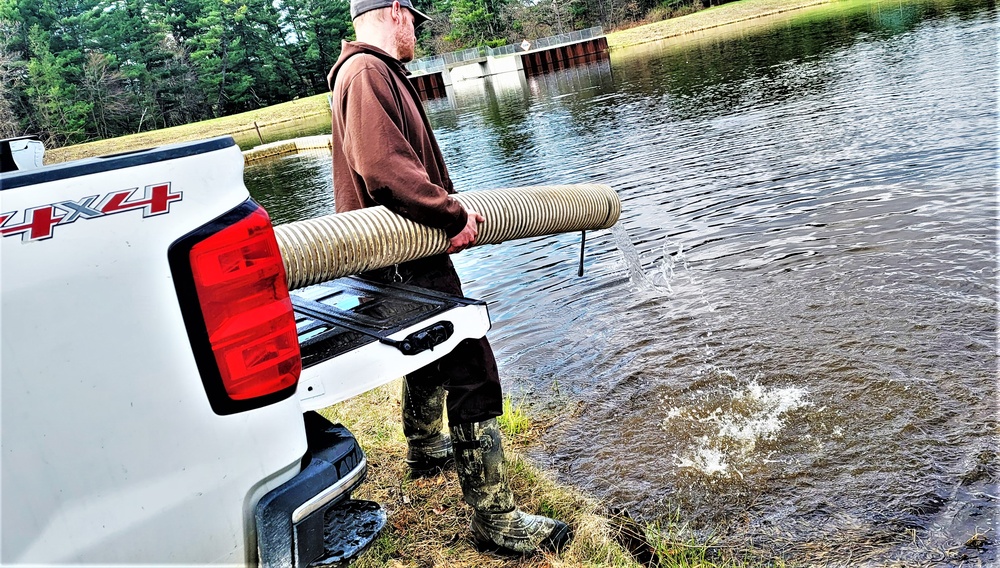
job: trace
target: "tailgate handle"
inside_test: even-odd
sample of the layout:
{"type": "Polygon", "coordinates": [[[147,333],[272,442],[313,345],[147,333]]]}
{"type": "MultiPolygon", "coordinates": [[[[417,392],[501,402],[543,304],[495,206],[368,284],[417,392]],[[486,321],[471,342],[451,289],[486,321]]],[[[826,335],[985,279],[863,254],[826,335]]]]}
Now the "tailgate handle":
{"type": "Polygon", "coordinates": [[[415,355],[427,350],[432,350],[436,346],[448,340],[454,334],[454,325],[449,321],[441,321],[410,334],[401,340],[394,340],[387,337],[378,337],[381,343],[395,347],[405,355],[415,355]]]}

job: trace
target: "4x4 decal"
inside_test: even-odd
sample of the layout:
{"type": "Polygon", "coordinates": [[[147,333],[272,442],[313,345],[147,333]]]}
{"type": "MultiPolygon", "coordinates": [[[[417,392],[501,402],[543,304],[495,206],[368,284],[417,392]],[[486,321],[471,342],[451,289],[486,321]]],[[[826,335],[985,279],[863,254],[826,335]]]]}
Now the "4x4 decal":
{"type": "Polygon", "coordinates": [[[54,227],[75,222],[78,218],[92,219],[126,211],[142,209],[144,218],[169,213],[171,203],[182,199],[182,192],[171,193],[171,184],[168,182],[146,186],[142,198],[135,196],[138,188],[127,189],[106,194],[102,199],[100,195],[87,196],[77,201],[63,201],[30,208],[24,211],[20,221],[13,221],[18,211],[0,213],[0,233],[3,237],[21,235],[22,241],[34,241],[48,239],[54,237],[54,227]]]}

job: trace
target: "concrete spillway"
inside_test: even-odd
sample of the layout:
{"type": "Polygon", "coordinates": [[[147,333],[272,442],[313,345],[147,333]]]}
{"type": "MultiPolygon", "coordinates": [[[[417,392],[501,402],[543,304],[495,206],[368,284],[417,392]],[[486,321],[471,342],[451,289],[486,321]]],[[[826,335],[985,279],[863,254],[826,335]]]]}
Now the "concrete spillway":
{"type": "Polygon", "coordinates": [[[606,37],[600,36],[547,47],[527,50],[497,57],[486,56],[449,65],[439,70],[411,76],[411,81],[421,97],[430,98],[444,96],[448,87],[457,81],[480,78],[510,72],[518,72],[527,77],[537,75],[587,62],[591,62],[607,56],[608,48],[606,37]]]}

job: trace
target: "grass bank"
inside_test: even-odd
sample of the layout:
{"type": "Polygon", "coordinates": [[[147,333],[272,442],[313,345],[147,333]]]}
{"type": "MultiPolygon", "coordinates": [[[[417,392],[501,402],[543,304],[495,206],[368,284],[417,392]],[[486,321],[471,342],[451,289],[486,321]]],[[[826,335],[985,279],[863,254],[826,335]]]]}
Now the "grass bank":
{"type": "Polygon", "coordinates": [[[242,133],[253,133],[257,127],[272,126],[306,117],[329,113],[327,94],[323,93],[243,113],[174,127],[139,133],[125,136],[47,150],[45,156],[46,164],[56,163],[181,142],[242,133]]]}
{"type": "Polygon", "coordinates": [[[461,491],[454,471],[428,479],[408,480],[403,460],[406,449],[400,418],[400,380],[321,411],[327,418],[344,424],[355,434],[369,457],[369,478],[355,497],[380,502],[387,511],[389,523],[374,546],[358,561],[357,568],[430,566],[492,568],[562,568],[566,567],[639,568],[650,566],[681,568],[728,568],[776,565],[761,561],[746,561],[694,538],[679,522],[664,522],[654,525],[641,525],[629,519],[611,514],[600,503],[553,481],[551,477],[528,462],[523,453],[547,427],[545,423],[536,423],[519,408],[507,402],[501,422],[514,495],[520,507],[528,512],[554,516],[569,522],[577,533],[569,548],[557,556],[540,554],[525,558],[507,558],[476,552],[468,538],[471,509],[461,500],[461,491]]]}
{"type": "MultiPolygon", "coordinates": [[[[173,143],[207,138],[217,136],[253,132],[256,126],[273,126],[285,122],[328,112],[326,92],[316,95],[240,114],[174,127],[48,150],[46,154],[46,163],[56,163],[173,143]]],[[[713,7],[683,16],[615,31],[606,34],[610,50],[651,42],[819,4],[828,3],[832,0],[743,0],[713,7]]]]}
{"type": "Polygon", "coordinates": [[[820,4],[827,4],[834,0],[742,0],[708,8],[683,16],[614,31],[607,34],[608,45],[611,50],[657,41],[731,24],[799,9],[820,4]]]}

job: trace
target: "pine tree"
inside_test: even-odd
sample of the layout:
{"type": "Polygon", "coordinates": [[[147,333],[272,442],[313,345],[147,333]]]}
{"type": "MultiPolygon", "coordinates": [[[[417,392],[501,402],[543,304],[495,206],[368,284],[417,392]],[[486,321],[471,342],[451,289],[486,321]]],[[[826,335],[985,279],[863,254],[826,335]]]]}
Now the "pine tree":
{"type": "Polygon", "coordinates": [[[86,133],[87,120],[91,110],[91,104],[78,99],[75,85],[70,82],[68,78],[73,75],[70,68],[78,52],[73,51],[57,55],[52,52],[49,42],[51,37],[36,24],[29,32],[29,47],[33,55],[32,59],[28,61],[28,79],[26,93],[34,111],[35,128],[51,143],[57,145],[82,142],[87,138],[86,133]]]}

